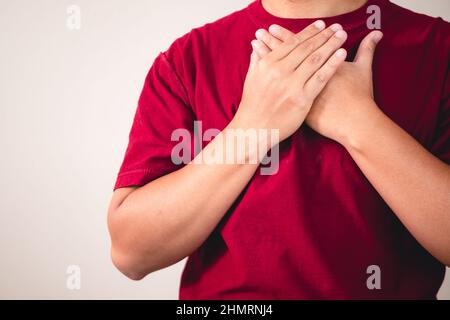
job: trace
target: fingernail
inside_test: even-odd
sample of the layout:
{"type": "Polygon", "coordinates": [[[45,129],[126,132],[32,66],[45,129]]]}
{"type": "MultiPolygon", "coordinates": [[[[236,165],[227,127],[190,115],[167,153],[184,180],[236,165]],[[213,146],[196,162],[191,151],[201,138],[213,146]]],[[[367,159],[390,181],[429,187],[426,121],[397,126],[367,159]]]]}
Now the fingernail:
{"type": "Polygon", "coordinates": [[[333,24],[330,28],[333,32],[338,32],[336,31],[342,30],[342,26],[339,24],[333,24]]]}
{"type": "Polygon", "coordinates": [[[343,30],[339,30],[335,33],[335,37],[339,38],[340,39],[345,39],[347,37],[347,33],[343,30]]]}
{"type": "Polygon", "coordinates": [[[376,44],[383,38],[383,34],[380,32],[378,32],[374,34],[372,38],[372,41],[376,44]]]}
{"type": "Polygon", "coordinates": [[[258,49],[259,47],[259,42],[257,40],[253,40],[251,43],[251,44],[254,49],[258,49]]]}
{"type": "Polygon", "coordinates": [[[255,34],[257,38],[261,38],[263,35],[265,31],[264,29],[258,29],[255,34]]]}
{"type": "Polygon", "coordinates": [[[280,27],[277,25],[271,25],[269,28],[269,32],[273,34],[279,34],[280,32],[280,27]]]}
{"type": "Polygon", "coordinates": [[[321,20],[319,20],[315,22],[314,23],[315,28],[319,30],[323,30],[326,26],[325,22],[321,20]]]}
{"type": "Polygon", "coordinates": [[[335,54],[337,57],[341,58],[345,56],[346,54],[346,53],[345,49],[344,49],[340,48],[342,49],[337,50],[335,54]]]}

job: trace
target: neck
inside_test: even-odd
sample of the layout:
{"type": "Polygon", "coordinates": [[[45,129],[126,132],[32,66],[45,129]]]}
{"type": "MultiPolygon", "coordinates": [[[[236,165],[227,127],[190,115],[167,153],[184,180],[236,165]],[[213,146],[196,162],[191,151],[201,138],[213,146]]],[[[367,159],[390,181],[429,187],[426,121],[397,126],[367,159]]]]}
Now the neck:
{"type": "Polygon", "coordinates": [[[355,10],[363,6],[368,0],[262,0],[263,7],[270,13],[275,16],[283,18],[315,18],[320,17],[325,18],[347,13],[355,10]]]}

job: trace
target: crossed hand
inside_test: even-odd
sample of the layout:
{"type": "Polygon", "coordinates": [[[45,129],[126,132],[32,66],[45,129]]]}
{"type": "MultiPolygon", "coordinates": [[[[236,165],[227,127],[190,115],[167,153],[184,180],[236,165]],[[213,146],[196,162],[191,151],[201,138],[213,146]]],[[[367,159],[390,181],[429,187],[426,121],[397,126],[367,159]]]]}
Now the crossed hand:
{"type": "Polygon", "coordinates": [[[277,25],[273,25],[267,30],[261,29],[256,32],[256,40],[252,41],[253,52],[244,86],[243,95],[235,120],[240,123],[241,127],[252,128],[279,129],[281,141],[292,135],[305,122],[320,134],[344,144],[346,139],[350,139],[357,126],[370,118],[370,111],[377,107],[373,101],[372,62],[377,44],[383,36],[380,31],[373,31],[366,36],[361,43],[354,62],[345,62],[347,52],[342,47],[347,38],[347,34],[338,23],[326,28],[325,22],[318,20],[297,34],[277,25]]]}

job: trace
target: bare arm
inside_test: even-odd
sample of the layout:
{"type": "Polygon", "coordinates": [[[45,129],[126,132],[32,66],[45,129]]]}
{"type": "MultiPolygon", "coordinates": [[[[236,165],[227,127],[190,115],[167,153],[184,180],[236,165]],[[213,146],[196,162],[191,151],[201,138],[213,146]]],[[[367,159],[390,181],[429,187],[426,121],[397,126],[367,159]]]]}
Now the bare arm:
{"type": "Polygon", "coordinates": [[[364,127],[354,128],[353,135],[343,143],[363,173],[407,228],[428,251],[443,263],[450,267],[450,166],[444,163],[430,153],[402,129],[380,111],[377,107],[373,106],[373,112],[367,114],[364,127]]]}
{"type": "MultiPolygon", "coordinates": [[[[342,144],[348,151],[364,174],[397,216],[413,235],[430,253],[444,264],[450,267],[450,166],[441,161],[425,149],[407,133],[385,115],[373,101],[372,68],[373,54],[382,35],[379,31],[371,32],[362,42],[354,63],[344,63],[315,101],[306,121],[308,125],[321,134],[342,144]]],[[[276,49],[292,32],[283,28],[264,33],[259,39],[265,50],[256,51],[260,56],[264,56],[271,50],[276,49]]]]}
{"type": "MultiPolygon", "coordinates": [[[[133,279],[140,279],[149,273],[170,265],[189,255],[205,241],[246,185],[257,168],[259,164],[202,164],[189,164],[189,165],[137,189],[130,188],[120,189],[114,193],[109,210],[108,221],[112,242],[112,258],[114,263],[124,274],[133,279]]],[[[244,88],[243,96],[238,112],[233,120],[220,135],[227,135],[230,129],[279,130],[279,141],[284,140],[295,132],[305,120],[314,100],[345,59],[345,51],[338,50],[345,40],[346,34],[341,31],[338,36],[334,36],[336,28],[324,29],[326,25],[322,22],[308,27],[298,34],[287,39],[286,43],[262,60],[253,52],[244,88]]],[[[219,151],[236,152],[221,140],[216,138],[200,153],[199,157],[207,156],[219,151]]],[[[276,142],[265,139],[257,143],[258,150],[247,149],[247,156],[271,148],[276,142]]]]}
{"type": "MultiPolygon", "coordinates": [[[[111,201],[109,212],[109,227],[112,240],[112,258],[117,268],[133,279],[139,279],[151,272],[166,267],[179,261],[191,253],[205,241],[253,175],[258,166],[257,164],[195,164],[191,163],[183,168],[154,181],[140,188],[129,188],[119,189],[115,192],[111,201]]],[[[225,147],[219,139],[214,139],[197,157],[201,157],[225,147]]]]}

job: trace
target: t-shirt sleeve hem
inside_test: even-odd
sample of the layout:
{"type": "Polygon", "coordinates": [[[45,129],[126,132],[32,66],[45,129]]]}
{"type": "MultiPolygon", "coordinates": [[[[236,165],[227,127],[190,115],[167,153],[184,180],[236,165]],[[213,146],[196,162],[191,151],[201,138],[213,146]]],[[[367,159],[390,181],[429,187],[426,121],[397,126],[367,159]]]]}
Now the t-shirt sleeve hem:
{"type": "Polygon", "coordinates": [[[125,172],[119,174],[113,189],[114,191],[121,188],[130,187],[138,187],[143,186],[162,175],[161,171],[157,171],[149,169],[138,169],[134,170],[125,172]]]}

